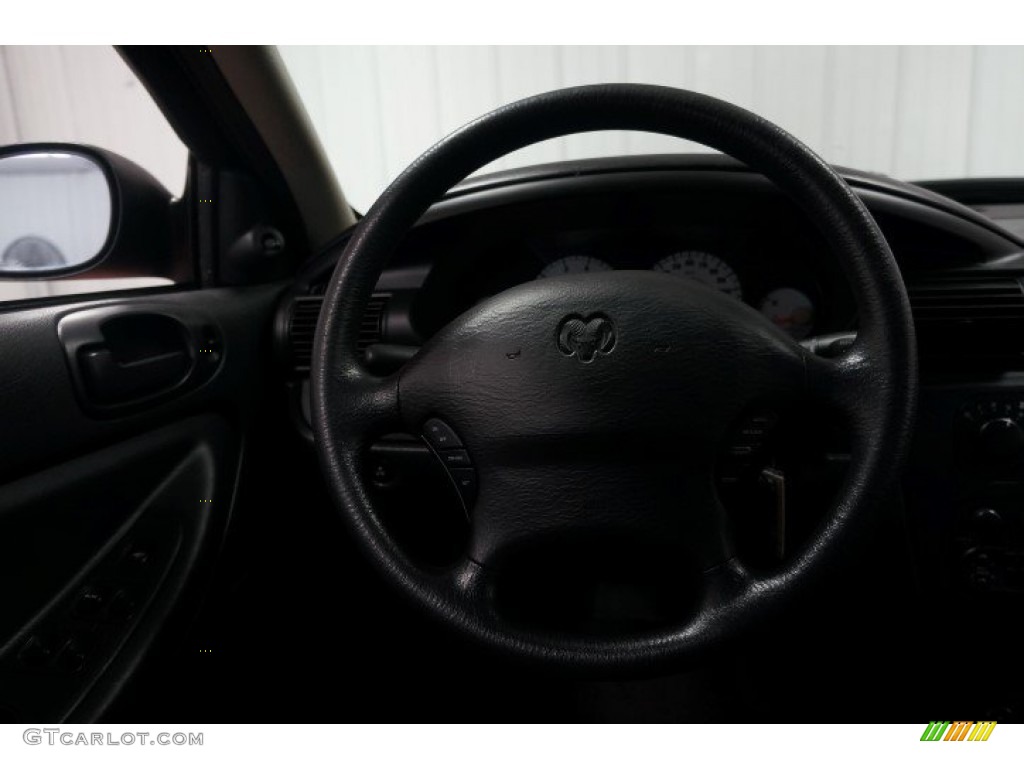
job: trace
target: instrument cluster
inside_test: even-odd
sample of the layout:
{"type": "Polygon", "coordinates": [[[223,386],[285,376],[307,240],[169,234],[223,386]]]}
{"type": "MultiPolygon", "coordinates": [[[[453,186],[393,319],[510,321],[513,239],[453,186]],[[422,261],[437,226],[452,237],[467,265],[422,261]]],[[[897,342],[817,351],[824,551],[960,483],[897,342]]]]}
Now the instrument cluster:
{"type": "MultiPolygon", "coordinates": [[[[803,339],[815,332],[818,309],[807,285],[796,286],[783,283],[774,284],[770,279],[767,284],[746,286],[739,272],[723,257],[704,250],[675,250],[657,257],[651,264],[638,264],[630,260],[626,268],[646,268],[682,279],[695,280],[755,307],[773,323],[796,339],[803,339]]],[[[607,271],[617,268],[607,260],[580,252],[556,257],[545,264],[536,275],[537,279],[568,274],[607,271]]]]}

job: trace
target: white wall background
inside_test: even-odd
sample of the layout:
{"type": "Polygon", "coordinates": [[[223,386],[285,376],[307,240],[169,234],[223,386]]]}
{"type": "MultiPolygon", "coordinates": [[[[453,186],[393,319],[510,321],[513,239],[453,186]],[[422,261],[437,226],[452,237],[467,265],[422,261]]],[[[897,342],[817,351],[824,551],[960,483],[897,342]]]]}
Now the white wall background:
{"type": "Polygon", "coordinates": [[[24,142],[66,142],[92,144],[118,153],[136,162],[155,176],[174,195],[182,194],[187,170],[187,151],[139,81],[111,46],[0,46],[0,145],[24,142]]]}
{"type": "MultiPolygon", "coordinates": [[[[693,89],[729,100],[768,117],[799,137],[831,162],[909,179],[991,175],[1024,175],[1024,47],[700,47],[578,47],[282,47],[282,55],[317,127],[350,201],[364,211],[381,190],[416,156],[448,132],[496,106],[527,95],[569,85],[603,82],[645,82],[693,89]]],[[[493,168],[572,158],[631,153],[691,151],[697,148],[677,140],[645,134],[605,133],[571,137],[535,146],[495,164],[493,168]]]]}

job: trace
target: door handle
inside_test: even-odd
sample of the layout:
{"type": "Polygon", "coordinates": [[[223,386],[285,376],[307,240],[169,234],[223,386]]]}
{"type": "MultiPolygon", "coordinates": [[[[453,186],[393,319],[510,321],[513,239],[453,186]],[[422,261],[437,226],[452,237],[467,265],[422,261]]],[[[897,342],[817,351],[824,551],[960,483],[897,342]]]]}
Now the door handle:
{"type": "Polygon", "coordinates": [[[109,348],[100,346],[79,350],[78,361],[88,395],[98,403],[107,404],[131,401],[167,390],[184,380],[190,368],[191,359],[184,349],[151,355],[138,359],[119,362],[109,348]]]}
{"type": "Polygon", "coordinates": [[[219,369],[222,352],[221,334],[217,325],[204,315],[163,304],[141,303],[95,308],[72,313],[60,319],[57,329],[80,400],[86,410],[98,416],[114,416],[127,411],[152,406],[178,396],[209,381],[219,369]]]}

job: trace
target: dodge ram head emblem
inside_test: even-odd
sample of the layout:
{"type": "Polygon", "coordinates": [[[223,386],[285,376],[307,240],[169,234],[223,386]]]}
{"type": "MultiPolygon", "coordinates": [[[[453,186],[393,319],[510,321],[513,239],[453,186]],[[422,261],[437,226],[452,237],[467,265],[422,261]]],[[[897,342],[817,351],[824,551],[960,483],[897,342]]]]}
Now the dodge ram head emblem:
{"type": "Polygon", "coordinates": [[[611,320],[602,315],[593,315],[587,318],[576,315],[570,315],[561,322],[558,329],[557,342],[559,350],[568,357],[576,356],[582,363],[591,363],[600,355],[608,355],[614,348],[616,341],[615,331],[611,320]]]}

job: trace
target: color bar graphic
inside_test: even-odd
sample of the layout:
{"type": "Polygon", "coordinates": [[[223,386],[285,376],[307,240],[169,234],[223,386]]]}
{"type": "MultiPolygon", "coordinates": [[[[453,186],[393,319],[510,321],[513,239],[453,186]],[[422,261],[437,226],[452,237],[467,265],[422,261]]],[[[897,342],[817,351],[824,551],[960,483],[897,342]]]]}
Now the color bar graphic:
{"type": "Polygon", "coordinates": [[[957,721],[953,722],[945,721],[931,721],[927,726],[920,739],[922,741],[987,741],[998,722],[995,721],[957,721]]]}

